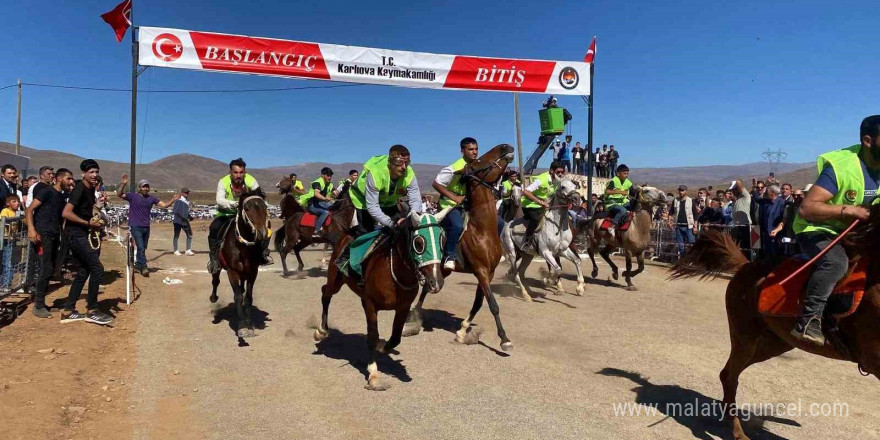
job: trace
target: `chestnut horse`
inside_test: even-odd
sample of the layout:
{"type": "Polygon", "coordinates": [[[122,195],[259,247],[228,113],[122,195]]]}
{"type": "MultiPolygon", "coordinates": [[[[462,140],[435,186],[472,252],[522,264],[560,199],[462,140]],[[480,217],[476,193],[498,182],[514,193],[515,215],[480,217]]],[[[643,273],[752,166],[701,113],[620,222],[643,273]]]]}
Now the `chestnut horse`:
{"type": "MultiPolygon", "coordinates": [[[[818,347],[796,340],[790,333],[797,318],[773,317],[759,314],[758,301],[762,283],[775,266],[772,261],[750,263],[730,236],[714,230],[705,231],[690,250],[671,270],[671,279],[694,277],[712,278],[723,272],[736,272],[728,285],[725,297],[731,344],[730,355],[720,375],[726,419],[732,422],[733,435],[736,440],[748,440],[736,411],[736,396],[740,374],[749,366],[775,357],[796,348],[824,357],[855,362],[861,371],[880,377],[880,314],[880,235],[876,232],[880,224],[880,206],[872,208],[870,224],[857,228],[851,240],[859,245],[847,244],[850,254],[872,259],[868,267],[864,296],[857,310],[851,315],[836,322],[842,346],[835,348],[829,339],[824,346],[818,347]]],[[[823,319],[823,325],[830,322],[823,319]]]]}
{"type": "Polygon", "coordinates": [[[331,223],[320,231],[319,237],[314,237],[314,227],[300,225],[301,219],[307,212],[290,193],[291,189],[291,180],[285,176],[278,185],[280,191],[284,196],[281,202],[282,216],[284,220],[284,224],[277,232],[274,240],[275,248],[279,252],[284,276],[288,275],[286,257],[292,249],[298,261],[298,271],[302,271],[304,267],[300,252],[309,245],[317,243],[333,243],[346,234],[354,215],[354,207],[349,198],[347,190],[341,192],[339,200],[332,205],[330,215],[331,223]]]}
{"type": "MultiPolygon", "coordinates": [[[[245,192],[240,196],[236,215],[223,232],[219,257],[221,267],[226,270],[233,291],[238,320],[237,335],[242,338],[255,336],[251,316],[254,283],[257,276],[262,253],[259,243],[268,237],[270,225],[265,195],[261,188],[251,191],[245,192]]],[[[212,292],[209,299],[213,304],[218,300],[217,289],[220,282],[220,272],[212,273],[212,292]]]]}
{"type": "MultiPolygon", "coordinates": [[[[473,305],[468,317],[463,321],[455,339],[458,343],[463,343],[476,314],[480,309],[485,298],[494,317],[502,350],[509,351],[513,349],[513,344],[508,338],[501,323],[497,301],[492,292],[490,286],[502,254],[501,242],[498,234],[496,205],[493,189],[513,158],[514,148],[507,144],[500,144],[466,166],[460,179],[466,185],[466,198],[464,205],[468,215],[466,228],[459,242],[459,249],[464,259],[466,267],[461,267],[460,263],[456,262],[456,272],[473,273],[478,281],[473,305]]],[[[424,288],[417,304],[409,314],[405,336],[417,335],[423,326],[422,308],[427,292],[424,288]]],[[[443,276],[447,276],[452,272],[444,269],[443,276]]]]}
{"type": "MultiPolygon", "coordinates": [[[[333,296],[345,284],[360,297],[367,321],[367,343],[370,354],[367,389],[377,391],[386,390],[388,385],[381,385],[376,359],[377,353],[388,353],[400,343],[403,328],[410,307],[418,292],[420,283],[436,294],[444,286],[441,274],[442,240],[444,233],[439,223],[445,213],[441,213],[436,217],[430,214],[420,214],[411,212],[401,226],[394,228],[387,240],[368,256],[362,263],[363,282],[350,278],[339,271],[336,264],[331,264],[328,269],[326,285],[322,286],[322,317],[320,327],[314,331],[314,339],[319,342],[329,337],[328,318],[329,306],[333,296]],[[395,310],[391,338],[385,343],[379,340],[377,315],[380,310],[395,310]]],[[[350,235],[343,235],[334,245],[333,262],[353,239],[350,235]]]]}

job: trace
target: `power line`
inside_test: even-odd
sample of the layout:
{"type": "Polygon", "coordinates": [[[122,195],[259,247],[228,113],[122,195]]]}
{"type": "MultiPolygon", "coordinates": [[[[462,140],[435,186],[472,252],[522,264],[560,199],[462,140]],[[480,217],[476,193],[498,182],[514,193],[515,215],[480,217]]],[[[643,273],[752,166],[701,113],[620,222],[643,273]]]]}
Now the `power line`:
{"type": "Polygon", "coordinates": [[[13,85],[3,86],[5,87],[0,87],[0,90],[9,89],[7,88],[15,87],[18,85],[16,84],[11,84],[13,85]]]}
{"type": "MultiPolygon", "coordinates": [[[[209,90],[139,90],[139,93],[240,93],[263,92],[292,91],[298,90],[323,89],[364,86],[370,84],[335,84],[337,85],[291,87],[256,89],[231,89],[209,90]]],[[[54,84],[28,83],[22,83],[22,85],[38,87],[56,88],[63,89],[91,91],[124,92],[131,92],[131,89],[77,86],[54,84]]],[[[13,85],[1,88],[0,90],[7,88],[17,86],[14,83],[13,85]]]]}

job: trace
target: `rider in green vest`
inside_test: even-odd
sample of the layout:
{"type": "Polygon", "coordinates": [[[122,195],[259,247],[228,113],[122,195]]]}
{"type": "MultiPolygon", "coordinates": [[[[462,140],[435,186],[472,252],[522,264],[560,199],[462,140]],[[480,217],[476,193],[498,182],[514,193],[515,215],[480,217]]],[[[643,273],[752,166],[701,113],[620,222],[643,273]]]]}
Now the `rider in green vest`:
{"type": "Polygon", "coordinates": [[[535,231],[549,206],[548,202],[557,189],[558,182],[564,177],[565,173],[564,163],[558,161],[552,161],[549,171],[532,177],[530,185],[524,188],[521,203],[523,214],[523,220],[526,225],[526,231],[522,244],[527,247],[531,243],[535,231]]]}
{"type": "Polygon", "coordinates": [[[514,188],[521,188],[522,186],[519,180],[519,173],[515,170],[510,170],[503,179],[501,187],[501,202],[498,210],[498,214],[501,219],[501,228],[506,220],[512,220],[515,215],[515,205],[513,199],[515,193],[514,188]]]}
{"type": "Polygon", "coordinates": [[[374,156],[364,164],[363,169],[355,183],[350,186],[349,195],[356,210],[358,229],[353,234],[357,236],[376,230],[376,226],[393,227],[401,223],[403,218],[398,208],[398,200],[406,195],[411,211],[422,212],[421,197],[415,173],[410,165],[411,159],[409,150],[404,145],[395,145],[390,148],[388,155],[374,156]]]}
{"type": "MultiPolygon", "coordinates": [[[[240,157],[229,162],[229,174],[219,180],[216,190],[217,213],[209,228],[209,256],[208,269],[209,273],[219,272],[221,268],[219,262],[219,252],[221,244],[221,237],[218,237],[221,228],[228,222],[234,219],[237,212],[239,198],[242,193],[259,187],[257,181],[250,175],[246,173],[246,164],[240,157]]],[[[261,265],[272,264],[272,260],[268,249],[269,239],[267,238],[260,243],[263,251],[261,265]]]]}
{"type": "Polygon", "coordinates": [[[455,270],[455,252],[464,227],[463,220],[463,208],[461,204],[465,198],[466,190],[464,183],[460,181],[464,168],[478,157],[478,143],[474,138],[465,137],[460,142],[461,157],[450,165],[442,169],[435,179],[433,187],[441,196],[439,202],[441,210],[451,207],[455,207],[440,222],[446,232],[447,238],[444,250],[444,269],[455,270]]]}
{"type": "Polygon", "coordinates": [[[303,196],[302,205],[307,208],[309,212],[317,216],[314,232],[315,238],[318,238],[325,220],[329,215],[331,206],[333,202],[332,194],[333,190],[332,177],[334,172],[328,167],[321,168],[321,176],[313,181],[310,186],[310,191],[307,196],[303,196]]]}
{"type": "Polygon", "coordinates": [[[347,178],[340,181],[336,186],[333,193],[335,198],[339,198],[341,194],[348,191],[350,186],[356,182],[359,176],[359,170],[353,169],[349,171],[347,178]]]}
{"type": "MultiPolygon", "coordinates": [[[[801,251],[812,257],[828,246],[833,239],[855,219],[868,220],[870,212],[868,206],[880,200],[876,197],[880,175],[880,114],[864,118],[860,127],[860,143],[844,149],[833,151],[820,155],[817,162],[819,176],[800,206],[793,226],[801,251]]],[[[797,339],[818,346],[826,344],[821,322],[827,301],[836,283],[845,276],[848,266],[848,257],[842,245],[838,244],[816,262],[806,288],[806,293],[800,317],[791,333],[797,339]]]]}
{"type": "Polygon", "coordinates": [[[613,234],[613,228],[621,225],[622,221],[626,218],[628,211],[627,206],[629,202],[628,196],[632,187],[632,183],[628,178],[629,169],[624,163],[616,168],[616,176],[607,183],[603,199],[607,215],[613,219],[610,226],[603,222],[600,229],[607,230],[613,234]]]}
{"type": "Polygon", "coordinates": [[[291,180],[291,188],[292,188],[291,192],[293,196],[297,198],[305,193],[303,185],[301,181],[297,179],[297,174],[291,173],[289,176],[291,180]]]}

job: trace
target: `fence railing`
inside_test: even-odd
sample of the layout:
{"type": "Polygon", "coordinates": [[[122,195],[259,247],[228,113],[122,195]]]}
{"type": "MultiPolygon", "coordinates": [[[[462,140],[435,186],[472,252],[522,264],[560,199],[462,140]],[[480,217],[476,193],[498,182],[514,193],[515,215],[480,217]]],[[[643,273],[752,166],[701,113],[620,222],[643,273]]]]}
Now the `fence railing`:
{"type": "Polygon", "coordinates": [[[35,279],[37,260],[36,250],[29,240],[26,223],[23,217],[1,217],[0,222],[0,228],[3,232],[0,241],[0,299],[14,292],[21,291],[28,293],[30,288],[34,285],[35,279]]]}

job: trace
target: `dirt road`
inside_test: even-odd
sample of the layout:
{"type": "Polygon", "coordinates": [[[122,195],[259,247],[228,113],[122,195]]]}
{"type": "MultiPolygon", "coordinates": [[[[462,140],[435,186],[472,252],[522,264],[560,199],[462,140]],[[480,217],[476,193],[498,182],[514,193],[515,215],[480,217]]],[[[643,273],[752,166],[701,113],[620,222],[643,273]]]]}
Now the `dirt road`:
{"type": "MultiPolygon", "coordinates": [[[[501,352],[492,317],[485,306],[476,319],[482,344],[462,345],[452,342],[461,318],[470,308],[475,287],[473,277],[457,274],[449,277],[441,294],[428,296],[426,331],[401,343],[400,354],[380,359],[379,367],[392,389],[380,393],[365,390],[365,323],[359,299],[345,287],[332,301],[329,324],[336,330],[327,341],[316,345],[309,327],[320,314],[321,271],[316,269],[320,248],[310,248],[305,254],[307,270],[301,277],[281,278],[280,263],[259,274],[255,296],[257,336],[240,345],[230,325],[232,292],[224,278],[218,305],[209,304],[210,279],[205,270],[206,254],[189,257],[171,255],[170,227],[154,226],[148,257],[158,271],[137,280],[143,293],[134,305],[117,313],[122,323],[112,331],[83,323],[61,326],[56,322],[36,322],[29,314],[0,331],[0,347],[6,352],[25,351],[0,363],[0,381],[35,381],[0,391],[0,408],[28,422],[12,425],[18,430],[38,426],[58,438],[213,439],[268,438],[289,439],[399,438],[416,439],[644,439],[729,438],[727,427],[707,412],[722,395],[717,377],[729,349],[723,302],[724,280],[667,282],[662,268],[650,267],[636,279],[637,293],[590,280],[585,296],[555,295],[538,287],[537,263],[529,273],[533,292],[548,295],[528,304],[515,297],[516,288],[497,277],[495,287],[505,327],[516,348],[509,354],[501,352]],[[125,399],[116,412],[98,413],[99,406],[86,410],[87,420],[64,424],[61,396],[56,398],[42,375],[55,368],[35,350],[63,343],[72,336],[96,339],[113,346],[72,363],[85,370],[115,368],[127,382],[113,399],[125,399]],[[22,401],[31,399],[28,386],[47,390],[40,398],[55,399],[38,408],[53,415],[44,419],[22,401]],[[164,277],[182,280],[182,285],[162,285],[164,277]],[[52,344],[30,340],[55,335],[52,344]]],[[[793,405],[792,411],[750,420],[747,425],[752,438],[877,438],[880,419],[875,378],[861,378],[854,365],[823,359],[800,352],[792,353],[749,369],[741,379],[739,403],[793,405]],[[821,403],[840,413],[846,408],[847,415],[823,416],[821,403]]],[[[101,403],[101,383],[84,385],[84,393],[98,395],[89,405],[101,403]]],[[[389,336],[391,314],[380,314],[380,335],[389,336]]],[[[197,227],[196,251],[205,251],[205,227],[197,227]]],[[[56,370],[57,380],[66,381],[71,365],[56,370]]],[[[118,295],[117,281],[104,296],[118,295]]],[[[20,433],[11,438],[44,438],[20,433]]],[[[600,278],[608,275],[607,267],[600,266],[600,278]]],[[[564,284],[573,292],[572,276],[564,284]]]]}

